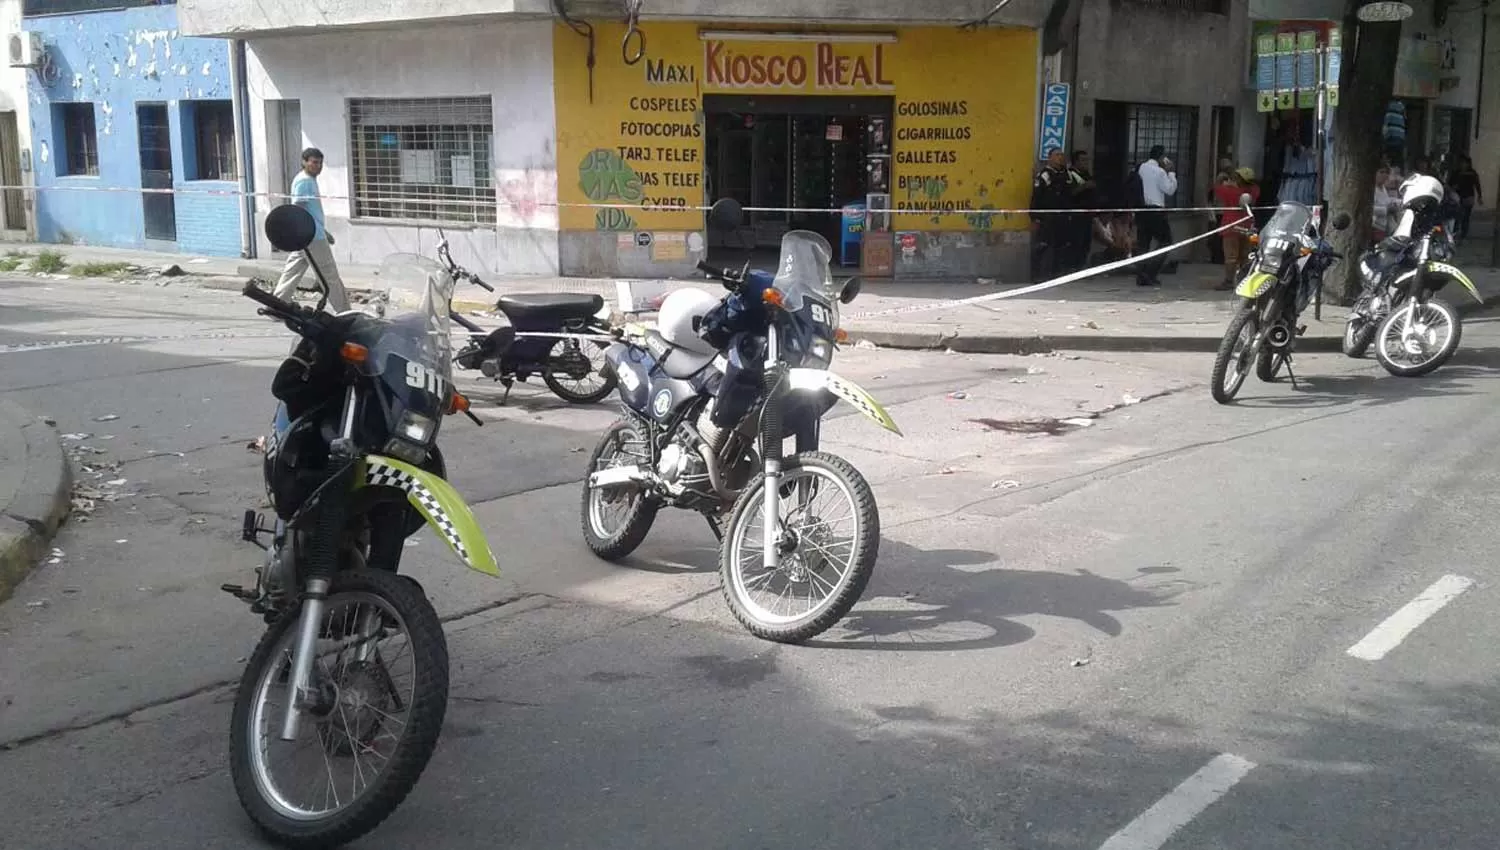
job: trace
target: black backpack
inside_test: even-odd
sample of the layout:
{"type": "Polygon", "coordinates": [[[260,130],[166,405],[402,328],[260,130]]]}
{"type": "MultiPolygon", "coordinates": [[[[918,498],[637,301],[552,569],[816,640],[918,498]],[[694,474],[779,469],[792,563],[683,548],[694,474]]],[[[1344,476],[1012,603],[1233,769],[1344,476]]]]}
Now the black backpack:
{"type": "Polygon", "coordinates": [[[1143,183],[1139,173],[1138,167],[1128,175],[1124,185],[1125,201],[1125,207],[1131,209],[1140,209],[1146,206],[1144,195],[1143,183]]]}

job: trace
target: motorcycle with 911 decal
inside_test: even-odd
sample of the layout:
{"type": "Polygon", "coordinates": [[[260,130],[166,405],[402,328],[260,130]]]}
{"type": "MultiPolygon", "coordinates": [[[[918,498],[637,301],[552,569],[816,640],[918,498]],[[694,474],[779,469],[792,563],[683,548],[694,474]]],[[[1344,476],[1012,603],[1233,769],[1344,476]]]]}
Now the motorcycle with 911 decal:
{"type": "MultiPolygon", "coordinates": [[[[730,609],[744,627],[763,639],[794,643],[817,636],[844,617],[860,597],[874,569],[880,536],[878,508],[870,485],[851,463],[819,448],[821,418],[841,398],[887,430],[901,434],[890,415],[865,390],[829,371],[835,341],[840,339],[838,303],[850,303],[860,290],[859,278],[837,286],[830,275],[831,248],[823,237],[809,231],[791,231],[783,237],[778,272],[717,269],[700,262],[699,269],[720,280],[730,293],[721,299],[695,287],[674,292],[662,303],[655,328],[627,326],[605,355],[619,383],[623,417],[609,428],[594,451],[582,495],[582,531],[591,551],[608,561],[623,558],[640,546],[663,505],[701,512],[720,541],[721,586],[730,609]],[[785,456],[782,445],[788,436],[796,439],[796,453],[785,456]]],[[[729,230],[743,221],[743,211],[735,201],[721,198],[709,212],[709,226],[729,230]]]]}
{"type": "MultiPolygon", "coordinates": [[[[264,460],[264,476],[276,522],[268,529],[253,510],[245,512],[243,539],[272,538],[253,588],[223,586],[269,624],[238,682],[230,738],[231,775],[241,804],[254,823],[278,844],[294,848],[337,847],[373,830],[401,803],[420,777],[437,743],[447,707],[449,659],[441,621],[418,582],[398,572],[405,539],[429,524],[468,568],[498,576],[495,558],[465,501],[445,480],[445,465],[436,441],[444,415],[468,411],[468,401],[453,389],[449,316],[454,280],[443,268],[416,255],[398,255],[381,270],[386,280],[408,274],[426,287],[420,309],[388,320],[350,311],[335,315],[285,302],[249,283],[242,292],[301,338],[273,378],[272,391],[279,404],[264,460]]],[[[309,212],[286,204],[268,214],[265,232],[279,251],[300,251],[312,242],[316,227],[309,212]]]]}

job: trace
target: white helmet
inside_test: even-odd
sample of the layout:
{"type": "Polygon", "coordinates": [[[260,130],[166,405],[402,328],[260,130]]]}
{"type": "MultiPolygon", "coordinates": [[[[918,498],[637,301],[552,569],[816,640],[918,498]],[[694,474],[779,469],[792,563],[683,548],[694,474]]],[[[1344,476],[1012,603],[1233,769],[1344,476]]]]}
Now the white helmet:
{"type": "Polygon", "coordinates": [[[1429,203],[1434,205],[1442,203],[1445,196],[1445,188],[1441,181],[1434,177],[1420,174],[1414,174],[1401,184],[1399,191],[1399,195],[1403,208],[1412,209],[1429,203]]]}
{"type": "Polygon", "coordinates": [[[694,327],[695,319],[701,317],[718,304],[720,300],[704,290],[695,288],[685,288],[672,293],[664,299],[659,310],[657,322],[657,330],[665,340],[675,346],[704,355],[712,355],[718,353],[715,348],[700,337],[694,327]]]}

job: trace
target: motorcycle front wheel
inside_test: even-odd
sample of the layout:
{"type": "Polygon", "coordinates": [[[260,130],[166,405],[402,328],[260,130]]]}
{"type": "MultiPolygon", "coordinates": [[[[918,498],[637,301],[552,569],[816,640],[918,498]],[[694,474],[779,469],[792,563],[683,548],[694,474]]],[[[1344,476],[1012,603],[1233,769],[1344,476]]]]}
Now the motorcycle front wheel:
{"type": "Polygon", "coordinates": [[[780,500],[781,554],[778,568],[767,570],[763,565],[766,483],[763,473],[751,482],[737,498],[721,547],[721,588],[731,612],[749,632],[762,639],[785,643],[801,643],[822,633],[846,616],[862,595],[876,563],[880,538],[879,514],[872,488],[855,467],[843,458],[823,452],[806,452],[784,458],[778,489],[780,500]]]}
{"type": "Polygon", "coordinates": [[[1428,374],[1446,363],[1456,351],[1461,340],[1462,324],[1457,309],[1441,299],[1433,297],[1411,309],[1405,304],[1393,309],[1381,323],[1376,333],[1376,356],[1381,365],[1394,377],[1416,377],[1428,374]],[[1409,322],[1414,326],[1409,334],[1407,326],[1409,322]]]}
{"type": "Polygon", "coordinates": [[[1216,354],[1211,376],[1211,392],[1215,401],[1221,404],[1227,404],[1233,400],[1248,375],[1253,343],[1257,332],[1257,313],[1252,309],[1242,309],[1230,322],[1216,354]]]}
{"type": "Polygon", "coordinates": [[[297,740],[284,742],[279,736],[289,694],[293,653],[301,607],[276,620],[263,635],[242,676],[234,703],[230,747],[231,776],[242,807],[260,830],[279,845],[297,849],[341,846],[373,830],[398,807],[419,779],[437,744],[446,711],[449,675],[447,647],[440,620],[417,584],[393,573],[363,569],[340,572],[332,582],[318,634],[307,703],[301,715],[297,740]]]}

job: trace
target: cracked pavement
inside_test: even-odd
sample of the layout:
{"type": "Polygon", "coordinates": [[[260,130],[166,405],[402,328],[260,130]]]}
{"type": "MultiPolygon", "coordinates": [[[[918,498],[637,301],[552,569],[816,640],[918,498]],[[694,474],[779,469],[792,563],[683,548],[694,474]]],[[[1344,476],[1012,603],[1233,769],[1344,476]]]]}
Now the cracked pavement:
{"type": "MultiPolygon", "coordinates": [[[[404,559],[448,622],[453,692],[440,749],[411,798],[361,846],[376,847],[853,847],[1096,847],[1221,751],[1258,764],[1239,788],[1172,838],[1168,848],[1317,847],[1487,847],[1498,819],[1479,791],[1496,768],[1483,752],[1495,736],[1488,591],[1494,549],[1481,530],[1500,476],[1489,452],[1500,326],[1475,316],[1453,363],[1423,380],[1396,380],[1369,360],[1310,354],[1297,359],[1301,389],[1250,382],[1232,408],[1208,399],[1209,355],[1100,353],[1010,357],[845,349],[834,366],[885,403],[907,435],[898,439],[840,406],[825,429],[828,448],[853,461],[874,484],[884,531],[878,568],[862,602],[844,622],[805,648],[763,644],[739,630],[719,597],[715,540],[699,517],[665,512],[637,556],[621,566],[594,561],[578,538],[578,480],[612,407],[567,407],[538,386],[519,385],[504,408],[497,385],[464,383],[487,427],[452,419],[443,432],[450,468],[501,558],[502,580],[467,573],[424,531],[404,559]],[[1344,649],[1446,571],[1473,578],[1476,586],[1377,666],[1345,657],[1344,649]]],[[[89,500],[54,542],[56,550],[0,610],[0,793],[8,802],[0,845],[26,848],[259,846],[234,798],[225,763],[231,688],[259,633],[260,621],[217,586],[246,580],[260,553],[237,539],[241,512],[263,498],[256,440],[270,418],[269,376],[291,342],[233,294],[184,286],[0,280],[0,393],[59,420],[89,500]]]]}

